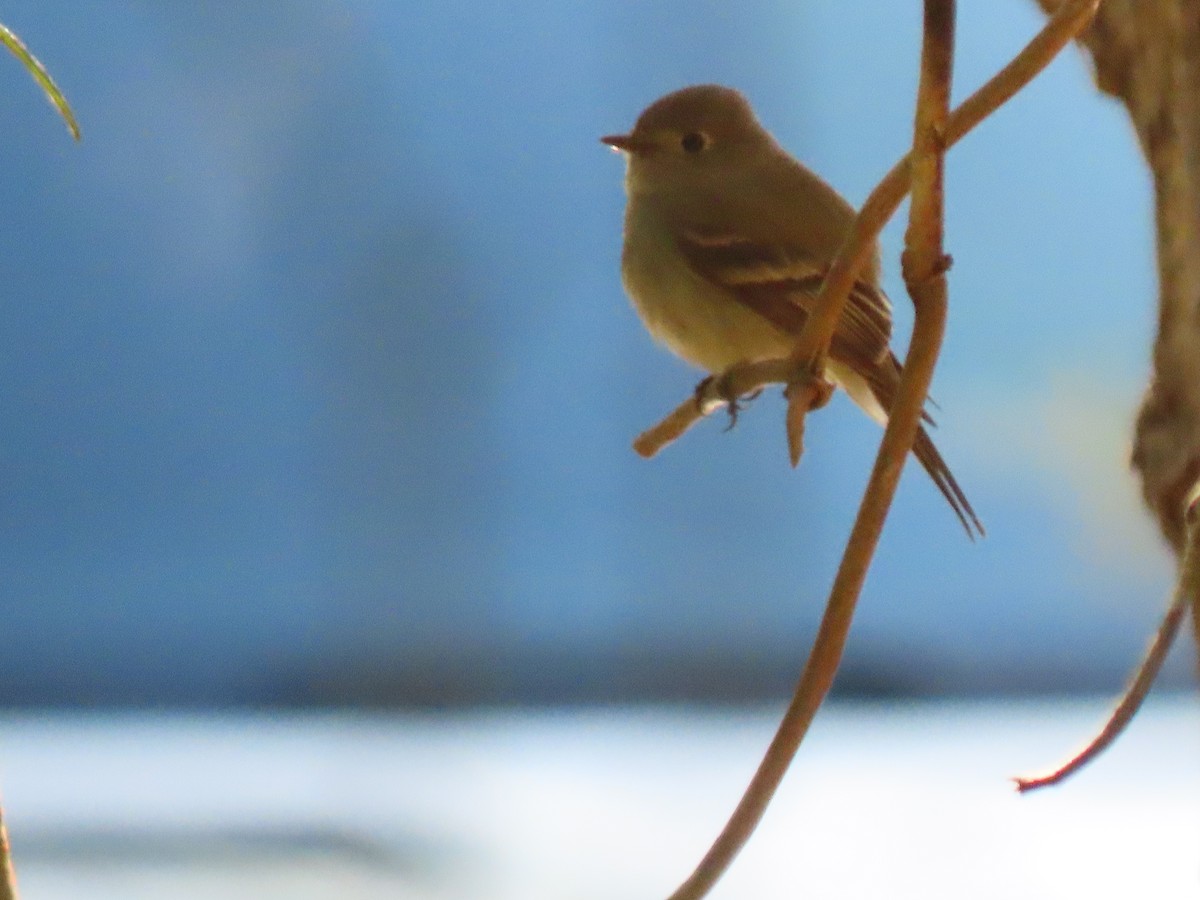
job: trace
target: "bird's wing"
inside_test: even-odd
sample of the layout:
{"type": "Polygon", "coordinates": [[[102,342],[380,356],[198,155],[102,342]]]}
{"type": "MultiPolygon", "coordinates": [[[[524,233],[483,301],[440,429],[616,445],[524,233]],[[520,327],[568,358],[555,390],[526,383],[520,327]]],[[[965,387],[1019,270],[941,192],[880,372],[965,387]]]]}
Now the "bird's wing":
{"type": "MultiPolygon", "coordinates": [[[[785,332],[798,335],[812,309],[827,269],[786,246],[751,240],[719,229],[696,228],[685,232],[678,242],[681,253],[697,274],[722,288],[734,298],[785,332]]],[[[857,281],[851,291],[831,346],[832,354],[864,374],[872,372],[888,353],[892,324],[890,302],[880,290],[865,282],[857,281]]]]}
{"type": "MultiPolygon", "coordinates": [[[[706,228],[689,231],[680,239],[680,249],[694,271],[787,333],[798,334],[807,320],[826,273],[824,268],[782,247],[753,241],[706,228]]],[[[861,374],[885,411],[890,409],[900,382],[900,364],[889,348],[892,321],[890,303],[880,289],[860,280],[852,288],[830,347],[831,355],[861,374]]],[[[971,506],[923,427],[918,431],[913,451],[953,509],[970,537],[984,532],[971,506]]],[[[933,422],[926,413],[922,415],[926,422],[933,422]]]]}

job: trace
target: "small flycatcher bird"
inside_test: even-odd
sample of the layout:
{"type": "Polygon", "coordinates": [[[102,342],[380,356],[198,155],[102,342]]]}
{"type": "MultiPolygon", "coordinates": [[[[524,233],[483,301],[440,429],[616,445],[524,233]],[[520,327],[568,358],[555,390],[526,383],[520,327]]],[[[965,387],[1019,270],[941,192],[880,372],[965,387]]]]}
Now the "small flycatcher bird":
{"type": "MultiPolygon", "coordinates": [[[[787,356],[812,309],[825,274],[854,220],[856,212],[833,188],[790,156],[760,124],[746,99],[737,90],[715,85],[699,85],[668,94],[643,111],[630,134],[602,137],[601,141],[627,155],[626,207],[622,267],[623,283],[649,333],[683,359],[715,375],[738,363],[787,356]]],[[[872,419],[884,425],[899,384],[901,367],[889,346],[892,328],[891,304],[880,288],[877,246],[850,295],[830,347],[827,373],[872,419]]],[[[984,531],[970,504],[923,426],[912,449],[971,537],[984,531]]]]}

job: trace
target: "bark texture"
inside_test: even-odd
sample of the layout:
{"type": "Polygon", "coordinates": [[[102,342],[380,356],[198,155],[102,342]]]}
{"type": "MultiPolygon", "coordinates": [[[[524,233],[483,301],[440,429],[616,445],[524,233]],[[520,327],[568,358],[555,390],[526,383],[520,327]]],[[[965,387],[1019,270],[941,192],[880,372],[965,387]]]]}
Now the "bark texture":
{"type": "MultiPolygon", "coordinates": [[[[1150,381],[1137,419],[1132,462],[1141,479],[1144,499],[1158,519],[1162,531],[1179,556],[1185,539],[1184,507],[1187,495],[1200,474],[1200,0],[1104,0],[1092,25],[1079,39],[1092,56],[1098,87],[1124,102],[1152,173],[1155,187],[1159,310],[1150,381]]],[[[1056,9],[1062,0],[1037,0],[1048,13],[1056,9]]]]}

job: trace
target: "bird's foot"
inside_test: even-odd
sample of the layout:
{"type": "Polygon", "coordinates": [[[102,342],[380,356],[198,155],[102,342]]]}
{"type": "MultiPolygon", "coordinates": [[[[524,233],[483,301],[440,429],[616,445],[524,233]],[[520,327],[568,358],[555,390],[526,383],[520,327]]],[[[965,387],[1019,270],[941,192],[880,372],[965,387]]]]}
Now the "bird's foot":
{"type": "Polygon", "coordinates": [[[729,418],[725,431],[731,431],[736,424],[738,416],[744,405],[756,399],[762,392],[761,387],[743,396],[739,396],[733,382],[732,369],[716,375],[710,375],[697,384],[694,393],[697,405],[702,413],[707,413],[716,402],[726,405],[729,418]]]}

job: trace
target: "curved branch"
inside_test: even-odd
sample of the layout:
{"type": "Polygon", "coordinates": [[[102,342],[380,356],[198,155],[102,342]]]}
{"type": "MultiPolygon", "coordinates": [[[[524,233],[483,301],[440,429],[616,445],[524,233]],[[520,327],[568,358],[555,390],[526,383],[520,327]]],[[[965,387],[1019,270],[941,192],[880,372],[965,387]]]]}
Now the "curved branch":
{"type": "Polygon", "coordinates": [[[923,42],[912,155],[913,199],[905,253],[905,276],[916,311],[911,342],[881,446],[811,654],[784,719],[753,780],[724,830],[689,879],[673,894],[671,900],[693,900],[704,896],[721,876],[754,831],[828,691],[838,668],[858,598],[906,459],[917,434],[944,333],[947,297],[943,249],[943,162],[952,68],[955,0],[926,0],[923,42]]]}
{"type": "Polygon", "coordinates": [[[1197,522],[1200,505],[1200,483],[1192,487],[1183,520],[1187,522],[1187,536],[1175,592],[1144,658],[1118,704],[1095,737],[1060,766],[1042,775],[1014,778],[1017,790],[1022,793],[1057,784],[1084,768],[1110,746],[1126,728],[1140,708],[1155,680],[1179,630],[1183,617],[1190,606],[1193,613],[1193,623],[1200,623],[1200,527],[1197,522]]]}
{"type": "MultiPolygon", "coordinates": [[[[913,153],[896,165],[869,197],[825,281],[816,313],[808,320],[791,357],[792,361],[821,360],[856,272],[876,232],[894,211],[919,172],[921,200],[914,198],[906,271],[917,312],[901,383],[864,497],[803,675],[764,758],[729,821],[694,872],[672,896],[670,900],[695,900],[709,892],[753,833],[831,686],[840,661],[856,603],[901,471],[914,438],[940,346],[945,316],[945,260],[941,252],[941,158],[947,148],[1032,79],[1091,18],[1100,0],[1069,0],[1019,56],[953,114],[946,115],[953,6],[948,0],[927,0],[925,48],[913,153]]],[[[805,407],[796,414],[789,408],[789,427],[796,421],[802,427],[805,407]]],[[[814,368],[800,371],[811,380],[814,368]]],[[[701,404],[691,403],[699,418],[701,404]]]]}

